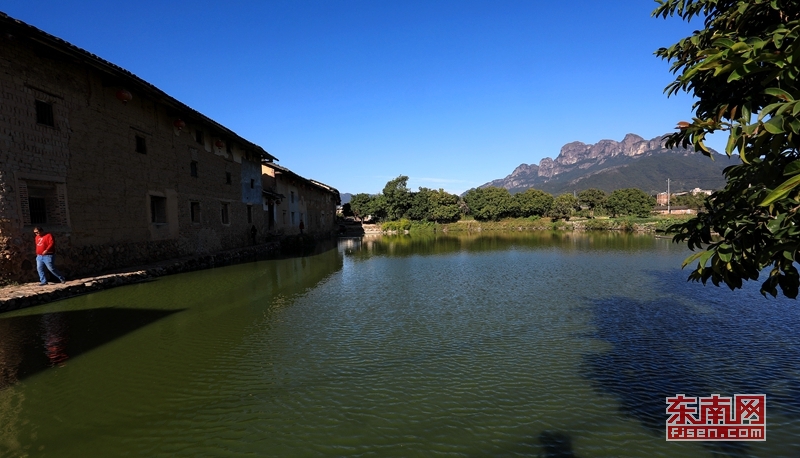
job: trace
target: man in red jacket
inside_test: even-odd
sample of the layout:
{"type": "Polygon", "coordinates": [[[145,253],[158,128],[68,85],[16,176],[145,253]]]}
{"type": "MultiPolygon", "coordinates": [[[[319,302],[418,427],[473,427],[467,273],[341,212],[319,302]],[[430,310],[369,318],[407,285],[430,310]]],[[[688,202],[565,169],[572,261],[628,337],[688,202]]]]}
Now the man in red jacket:
{"type": "Polygon", "coordinates": [[[42,228],[37,226],[33,231],[35,235],[37,269],[40,277],[40,285],[47,285],[45,266],[61,283],[65,283],[65,277],[56,270],[53,264],[53,258],[55,251],[55,247],[53,238],[51,234],[45,232],[42,228]]]}

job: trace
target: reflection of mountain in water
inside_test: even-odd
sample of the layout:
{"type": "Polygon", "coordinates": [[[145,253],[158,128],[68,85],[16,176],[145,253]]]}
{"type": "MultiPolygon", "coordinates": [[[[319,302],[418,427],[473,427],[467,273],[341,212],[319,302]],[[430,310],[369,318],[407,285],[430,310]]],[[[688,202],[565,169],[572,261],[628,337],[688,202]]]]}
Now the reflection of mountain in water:
{"type": "Polygon", "coordinates": [[[50,368],[66,364],[68,360],[118,338],[167,316],[174,314],[180,310],[129,309],[124,308],[101,308],[85,310],[75,310],[4,318],[0,318],[0,389],[4,389],[25,378],[50,368]]]}

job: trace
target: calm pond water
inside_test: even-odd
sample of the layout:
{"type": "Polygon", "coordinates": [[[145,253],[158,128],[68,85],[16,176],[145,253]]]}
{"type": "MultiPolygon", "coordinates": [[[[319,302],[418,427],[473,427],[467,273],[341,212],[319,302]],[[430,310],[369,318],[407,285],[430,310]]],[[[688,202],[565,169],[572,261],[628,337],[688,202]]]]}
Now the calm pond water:
{"type": "Polygon", "coordinates": [[[800,310],[796,301],[762,298],[755,283],[738,292],[688,282],[679,265],[688,252],[666,240],[647,236],[542,232],[455,237],[393,237],[340,240],[338,247],[310,257],[259,262],[183,274],[0,315],[0,457],[335,456],[386,457],[432,456],[451,457],[514,456],[573,457],[800,456],[800,310]],[[755,443],[678,443],[665,441],[665,397],[680,393],[695,396],[767,393],[767,441],[755,443]]]}

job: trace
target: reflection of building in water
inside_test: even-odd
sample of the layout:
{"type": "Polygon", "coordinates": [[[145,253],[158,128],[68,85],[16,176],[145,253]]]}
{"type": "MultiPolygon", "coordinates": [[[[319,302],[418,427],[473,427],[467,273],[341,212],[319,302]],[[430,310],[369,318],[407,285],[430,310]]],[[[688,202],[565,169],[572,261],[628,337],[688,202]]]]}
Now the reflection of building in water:
{"type": "Polygon", "coordinates": [[[19,346],[26,344],[17,327],[12,325],[9,320],[0,320],[0,456],[7,452],[13,456],[21,449],[18,430],[21,426],[21,415],[24,398],[23,391],[9,388],[18,381],[18,372],[24,356],[19,346]]]}
{"type": "Polygon", "coordinates": [[[10,320],[0,320],[0,390],[12,385],[18,381],[18,372],[24,357],[20,347],[26,343],[19,328],[13,325],[10,320]]]}
{"type": "Polygon", "coordinates": [[[23,425],[22,412],[25,399],[24,390],[11,389],[0,389],[0,455],[6,456],[6,452],[10,456],[28,456],[22,453],[22,445],[20,441],[21,430],[23,425]]]}
{"type": "Polygon", "coordinates": [[[50,362],[50,366],[63,366],[63,364],[69,357],[66,350],[66,346],[68,342],[68,327],[63,314],[46,314],[42,316],[42,337],[46,356],[50,362]]]}
{"type": "Polygon", "coordinates": [[[338,244],[339,251],[345,254],[352,254],[353,252],[361,250],[362,244],[361,238],[340,238],[338,244]]]}

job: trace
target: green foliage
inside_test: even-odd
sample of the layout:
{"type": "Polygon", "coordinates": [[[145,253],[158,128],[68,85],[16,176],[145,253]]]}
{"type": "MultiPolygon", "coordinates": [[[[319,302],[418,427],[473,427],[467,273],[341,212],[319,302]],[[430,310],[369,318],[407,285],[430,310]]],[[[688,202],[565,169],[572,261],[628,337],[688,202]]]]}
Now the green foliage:
{"type": "Polygon", "coordinates": [[[685,206],[691,209],[698,211],[702,211],[704,207],[706,198],[707,196],[704,194],[692,194],[688,193],[683,195],[673,196],[671,198],[670,204],[673,206],[685,206]]]}
{"type": "Polygon", "coordinates": [[[413,221],[402,217],[400,220],[390,221],[386,222],[381,225],[381,230],[384,232],[390,232],[395,231],[399,233],[406,231],[410,233],[435,232],[436,230],[436,224],[429,221],[413,221]]]}
{"type": "Polygon", "coordinates": [[[461,214],[458,196],[446,192],[442,189],[436,190],[430,190],[424,188],[420,188],[421,193],[423,189],[425,189],[427,201],[426,205],[427,211],[425,215],[421,219],[442,223],[453,222],[458,220],[461,214]]]}
{"type": "Polygon", "coordinates": [[[741,287],[743,280],[757,280],[762,270],[771,267],[768,277],[761,285],[762,294],[778,295],[778,287],[786,297],[796,298],[800,287],[800,275],[795,266],[800,246],[800,218],[796,215],[800,205],[800,153],[797,148],[800,137],[800,41],[800,3],[776,0],[694,0],[661,0],[653,16],[677,16],[685,20],[695,17],[703,18],[705,27],[668,48],[660,48],[655,54],[672,63],[672,70],[678,77],[665,89],[668,95],[686,92],[698,99],[694,106],[695,116],[692,121],[678,123],[679,130],[668,138],[667,145],[691,145],[700,151],[707,151],[704,142],[706,134],[721,130],[729,133],[726,154],[738,153],[743,163],[725,169],[726,186],[706,200],[705,213],[672,228],[679,233],[673,239],[699,251],[685,260],[684,266],[697,263],[689,278],[696,281],[722,283],[733,289],[741,287]]]}
{"type": "Polygon", "coordinates": [[[342,214],[347,217],[348,216],[354,216],[354,212],[353,211],[350,203],[347,203],[342,206],[342,214]]]}
{"type": "Polygon", "coordinates": [[[606,200],[607,196],[605,192],[599,189],[591,188],[582,191],[578,193],[578,199],[580,204],[588,207],[591,213],[591,216],[594,217],[594,213],[597,208],[602,208],[606,200]]]}
{"type": "Polygon", "coordinates": [[[458,196],[446,192],[442,189],[436,190],[420,187],[418,193],[413,193],[412,204],[407,213],[410,219],[417,221],[453,222],[459,219],[461,213],[458,203],[458,196]]]}
{"type": "Polygon", "coordinates": [[[543,191],[531,188],[519,193],[513,195],[513,202],[517,216],[523,217],[534,216],[540,217],[546,215],[551,209],[554,200],[553,196],[543,191]]]}
{"type": "Polygon", "coordinates": [[[555,198],[548,214],[553,220],[557,220],[562,219],[569,220],[573,213],[579,210],[579,203],[576,197],[569,193],[564,193],[555,198]]]}
{"type": "Polygon", "coordinates": [[[389,181],[385,186],[382,193],[385,204],[384,208],[387,216],[391,219],[395,220],[403,217],[412,205],[412,196],[407,187],[408,177],[402,175],[389,181]]]}
{"type": "Polygon", "coordinates": [[[661,218],[656,220],[654,224],[657,232],[669,233],[675,225],[683,223],[688,219],[684,218],[680,219],[676,218],[661,218]]]}
{"type": "Polygon", "coordinates": [[[508,190],[504,188],[490,187],[484,188],[474,188],[468,191],[464,196],[464,200],[473,216],[480,221],[497,221],[504,217],[511,215],[514,210],[514,206],[512,197],[508,190]]]}
{"type": "Polygon", "coordinates": [[[608,230],[612,228],[612,224],[611,220],[605,219],[590,219],[583,222],[585,230],[608,230]]]}
{"type": "Polygon", "coordinates": [[[612,216],[631,216],[646,217],[650,215],[656,203],[655,198],[638,189],[630,188],[613,191],[610,196],[606,199],[605,206],[612,216]]]}
{"type": "Polygon", "coordinates": [[[387,218],[388,213],[386,199],[383,195],[379,194],[380,195],[373,196],[370,202],[368,209],[368,214],[379,220],[387,218]]]}
{"type": "Polygon", "coordinates": [[[373,198],[369,195],[365,193],[360,193],[352,196],[349,204],[352,211],[355,216],[362,220],[370,214],[371,208],[371,202],[373,198]]]}
{"type": "Polygon", "coordinates": [[[429,221],[412,221],[409,229],[409,233],[413,234],[418,233],[425,233],[436,232],[436,227],[437,229],[436,223],[429,221]]]}
{"type": "Polygon", "coordinates": [[[431,189],[420,187],[418,192],[412,194],[411,205],[407,213],[408,217],[413,220],[419,220],[428,219],[431,210],[430,199],[431,189]]]}
{"type": "Polygon", "coordinates": [[[410,230],[412,226],[412,222],[408,219],[402,218],[402,219],[390,221],[386,222],[381,225],[381,230],[384,232],[388,232],[392,231],[403,232],[407,230],[410,230]]]}

